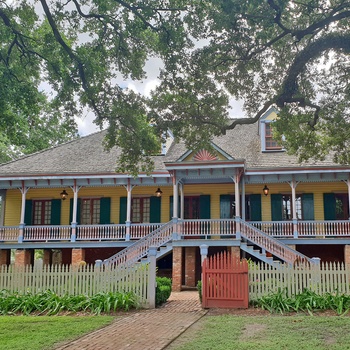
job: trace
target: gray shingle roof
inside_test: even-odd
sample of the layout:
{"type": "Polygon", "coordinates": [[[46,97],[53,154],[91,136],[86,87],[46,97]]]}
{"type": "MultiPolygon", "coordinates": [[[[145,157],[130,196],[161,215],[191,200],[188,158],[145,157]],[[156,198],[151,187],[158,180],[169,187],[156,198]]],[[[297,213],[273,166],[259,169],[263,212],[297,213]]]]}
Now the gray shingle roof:
{"type": "MultiPolygon", "coordinates": [[[[102,174],[115,173],[116,165],[120,150],[113,148],[110,152],[106,152],[103,147],[102,143],[107,131],[101,131],[66,143],[19,159],[11,162],[0,165],[0,176],[22,175],[39,174],[37,175],[64,174],[102,174]]],[[[296,157],[287,155],[285,152],[270,152],[262,153],[260,137],[258,134],[258,124],[237,126],[234,130],[229,130],[225,136],[216,137],[213,142],[227,153],[236,159],[246,159],[246,168],[259,168],[264,169],[268,168],[299,167],[296,157]]],[[[187,150],[183,142],[178,143],[174,142],[169,149],[166,156],[154,156],[155,170],[165,170],[164,162],[174,162],[180,158],[187,150]]],[[[322,162],[312,162],[303,165],[305,166],[335,166],[334,162],[329,158],[322,162]]]]}

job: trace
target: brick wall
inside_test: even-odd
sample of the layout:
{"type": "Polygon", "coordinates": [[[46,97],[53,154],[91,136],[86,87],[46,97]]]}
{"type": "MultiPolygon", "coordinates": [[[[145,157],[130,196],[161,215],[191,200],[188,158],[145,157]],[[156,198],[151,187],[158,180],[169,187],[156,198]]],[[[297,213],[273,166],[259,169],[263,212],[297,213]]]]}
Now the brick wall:
{"type": "Polygon", "coordinates": [[[181,291],[182,281],[182,259],[183,251],[182,247],[173,247],[173,259],[172,280],[172,291],[177,292],[181,291]]]}
{"type": "Polygon", "coordinates": [[[197,247],[186,247],[185,250],[185,285],[189,287],[195,287],[196,285],[196,253],[197,247]]]}
{"type": "Polygon", "coordinates": [[[344,248],[344,261],[347,267],[350,268],[350,245],[345,245],[344,248]]]}
{"type": "Polygon", "coordinates": [[[85,249],[79,248],[75,249],[72,249],[72,265],[78,265],[82,262],[85,261],[85,249]]]}
{"type": "Polygon", "coordinates": [[[34,260],[34,250],[28,249],[17,249],[15,253],[15,266],[22,266],[29,265],[33,264],[34,260]]]}

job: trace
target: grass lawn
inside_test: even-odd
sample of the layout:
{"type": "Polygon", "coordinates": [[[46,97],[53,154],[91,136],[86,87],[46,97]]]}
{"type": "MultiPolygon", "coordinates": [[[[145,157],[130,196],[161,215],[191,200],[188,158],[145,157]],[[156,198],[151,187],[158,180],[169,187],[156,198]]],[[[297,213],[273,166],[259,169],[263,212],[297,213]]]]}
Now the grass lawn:
{"type": "Polygon", "coordinates": [[[23,316],[0,316],[0,349],[13,350],[37,350],[52,349],[54,344],[76,338],[83,334],[102,327],[111,323],[116,318],[112,316],[23,316]]]}
{"type": "Polygon", "coordinates": [[[278,350],[285,349],[296,350],[300,349],[307,350],[318,349],[316,350],[345,349],[350,349],[350,317],[302,316],[244,316],[223,315],[219,316],[206,316],[190,328],[166,349],[173,350],[210,350],[208,349],[223,350],[233,349],[242,350],[278,350]]]}

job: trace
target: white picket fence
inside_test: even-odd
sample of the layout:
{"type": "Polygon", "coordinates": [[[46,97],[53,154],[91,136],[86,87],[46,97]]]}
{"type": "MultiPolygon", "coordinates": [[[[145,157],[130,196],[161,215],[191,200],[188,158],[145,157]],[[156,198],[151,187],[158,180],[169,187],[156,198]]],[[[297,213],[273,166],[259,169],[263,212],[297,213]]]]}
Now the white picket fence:
{"type": "Polygon", "coordinates": [[[29,292],[34,294],[43,291],[50,290],[61,296],[66,294],[73,295],[80,295],[82,294],[90,296],[100,292],[121,292],[126,293],[131,292],[136,295],[141,306],[147,306],[148,300],[149,264],[143,263],[138,263],[131,267],[115,268],[101,266],[89,265],[77,267],[70,265],[49,265],[38,268],[29,265],[17,267],[13,265],[7,266],[6,265],[0,266],[0,291],[4,289],[12,292],[25,293],[29,292]]]}
{"type": "Polygon", "coordinates": [[[249,300],[255,300],[270,293],[275,293],[280,289],[286,291],[288,295],[294,295],[300,293],[306,288],[318,294],[333,293],[350,294],[350,269],[341,263],[327,263],[325,262],[315,266],[303,265],[292,267],[287,264],[281,266],[277,269],[265,263],[250,264],[248,273],[249,277],[249,300]]]}

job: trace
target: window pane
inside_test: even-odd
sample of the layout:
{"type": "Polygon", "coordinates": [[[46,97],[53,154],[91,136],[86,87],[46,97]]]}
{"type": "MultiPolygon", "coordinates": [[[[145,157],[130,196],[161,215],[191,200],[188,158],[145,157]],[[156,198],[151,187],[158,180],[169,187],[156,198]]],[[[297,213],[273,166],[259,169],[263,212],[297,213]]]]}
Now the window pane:
{"type": "Polygon", "coordinates": [[[38,200],[33,202],[33,211],[34,209],[33,216],[33,224],[36,225],[50,225],[51,223],[51,200],[38,200]]]}
{"type": "Polygon", "coordinates": [[[142,198],[143,202],[142,209],[143,209],[142,214],[142,222],[147,223],[151,222],[150,221],[150,198],[142,198]]]}
{"type": "Polygon", "coordinates": [[[93,200],[92,201],[92,211],[91,224],[99,224],[100,222],[100,199],[95,199],[93,200]]]}
{"type": "Polygon", "coordinates": [[[139,223],[141,222],[141,198],[133,198],[132,201],[132,219],[131,217],[132,222],[139,223]]]}
{"type": "Polygon", "coordinates": [[[100,199],[92,199],[86,198],[82,200],[81,211],[81,224],[86,225],[95,224],[99,224],[100,218],[100,199]]]}

